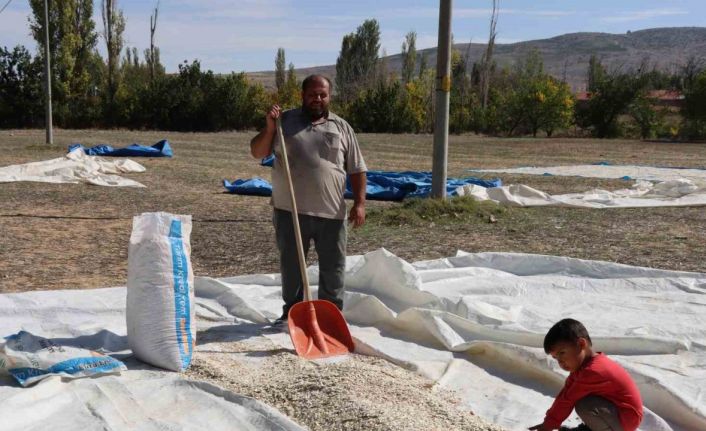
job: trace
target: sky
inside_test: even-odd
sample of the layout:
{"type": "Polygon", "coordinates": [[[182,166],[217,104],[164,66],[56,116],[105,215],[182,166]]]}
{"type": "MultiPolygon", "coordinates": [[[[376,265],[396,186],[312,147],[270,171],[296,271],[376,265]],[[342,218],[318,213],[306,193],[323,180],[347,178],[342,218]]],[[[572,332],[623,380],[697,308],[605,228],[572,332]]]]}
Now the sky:
{"type": "MultiPolygon", "coordinates": [[[[439,1],[425,0],[317,0],[160,0],[155,44],[160,47],[162,61],[168,72],[176,71],[180,62],[198,59],[203,69],[219,73],[273,70],[276,51],[280,46],[285,49],[287,63],[293,63],[296,68],[335,64],[344,34],[353,33],[364,20],[374,18],[379,22],[381,33],[381,54],[399,54],[406,33],[417,32],[417,49],[435,47],[437,42],[439,1]]],[[[597,32],[620,33],[655,27],[706,26],[706,0],[500,0],[500,12],[497,27],[496,43],[507,43],[546,38],[574,32],[597,32]]],[[[487,42],[491,0],[454,0],[452,8],[452,30],[455,42],[487,42]]],[[[29,22],[31,11],[27,0],[11,0],[4,11],[0,13],[0,46],[13,47],[20,43],[36,53],[36,42],[30,37],[29,22]]],[[[158,0],[116,0],[126,19],[125,45],[138,48],[141,53],[149,46],[149,20],[158,0]]],[[[94,2],[96,29],[102,33],[101,1],[94,2]]],[[[105,41],[99,38],[98,50],[105,54],[105,41]]],[[[0,0],[0,10],[8,1],[0,0]]]]}

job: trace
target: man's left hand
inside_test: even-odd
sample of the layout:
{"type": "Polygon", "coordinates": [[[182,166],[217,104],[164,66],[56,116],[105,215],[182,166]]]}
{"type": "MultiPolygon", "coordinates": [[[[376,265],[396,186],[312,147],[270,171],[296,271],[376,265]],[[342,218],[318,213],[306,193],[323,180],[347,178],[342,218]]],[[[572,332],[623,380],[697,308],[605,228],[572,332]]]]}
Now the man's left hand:
{"type": "Polygon", "coordinates": [[[365,209],[364,205],[360,204],[354,204],[350,211],[348,220],[352,224],[355,229],[363,225],[365,221],[365,209]]]}

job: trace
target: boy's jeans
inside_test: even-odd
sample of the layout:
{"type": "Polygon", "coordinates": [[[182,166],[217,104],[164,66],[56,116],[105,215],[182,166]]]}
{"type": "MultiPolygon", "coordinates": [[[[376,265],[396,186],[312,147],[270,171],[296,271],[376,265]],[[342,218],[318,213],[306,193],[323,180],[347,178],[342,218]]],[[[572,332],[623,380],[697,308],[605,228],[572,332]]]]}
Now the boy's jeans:
{"type": "Polygon", "coordinates": [[[577,414],[585,424],[589,427],[591,431],[624,431],[620,422],[617,408],[613,403],[604,398],[594,395],[590,395],[583,398],[576,403],[575,408],[577,414]]]}

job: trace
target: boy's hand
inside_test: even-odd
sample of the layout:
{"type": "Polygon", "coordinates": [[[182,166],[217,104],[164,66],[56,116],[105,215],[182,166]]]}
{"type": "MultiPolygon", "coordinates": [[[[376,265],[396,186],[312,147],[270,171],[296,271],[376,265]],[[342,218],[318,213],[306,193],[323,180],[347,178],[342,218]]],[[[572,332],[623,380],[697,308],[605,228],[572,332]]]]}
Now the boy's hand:
{"type": "Polygon", "coordinates": [[[528,428],[528,430],[533,431],[551,431],[550,429],[544,426],[544,423],[542,423],[528,428]]]}

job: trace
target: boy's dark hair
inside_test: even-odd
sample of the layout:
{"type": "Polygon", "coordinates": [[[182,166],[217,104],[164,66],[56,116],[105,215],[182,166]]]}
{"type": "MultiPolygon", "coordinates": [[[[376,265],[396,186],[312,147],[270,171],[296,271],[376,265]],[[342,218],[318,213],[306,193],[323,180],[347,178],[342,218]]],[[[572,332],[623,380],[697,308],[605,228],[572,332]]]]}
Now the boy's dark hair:
{"type": "Polygon", "coordinates": [[[333,93],[333,85],[331,81],[328,77],[321,75],[317,74],[313,74],[308,76],[302,81],[302,91],[306,91],[307,87],[316,80],[321,79],[325,80],[328,84],[329,88],[329,93],[333,93]]]}
{"type": "Polygon", "coordinates": [[[584,338],[588,341],[589,345],[593,345],[587,330],[582,323],[573,319],[567,318],[558,322],[549,330],[544,339],[544,347],[545,353],[549,354],[556,344],[563,342],[568,342],[573,343],[577,342],[579,338],[584,338]]]}

